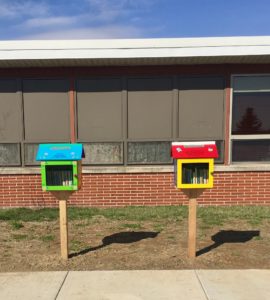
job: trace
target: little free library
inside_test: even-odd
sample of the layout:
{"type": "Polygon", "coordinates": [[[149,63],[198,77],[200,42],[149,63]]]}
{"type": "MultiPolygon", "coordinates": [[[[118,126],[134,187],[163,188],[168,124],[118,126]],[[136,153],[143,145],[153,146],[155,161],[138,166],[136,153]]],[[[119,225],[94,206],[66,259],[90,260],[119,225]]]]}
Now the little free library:
{"type": "Polygon", "coordinates": [[[189,199],[181,188],[196,184],[206,188],[197,200],[200,205],[270,205],[270,37],[250,37],[108,40],[0,41],[0,207],[56,207],[59,201],[49,192],[55,184],[64,186],[64,190],[74,190],[69,198],[69,205],[76,206],[95,207],[176,205],[187,204],[189,199]],[[215,145],[217,153],[211,161],[199,160],[196,169],[188,161],[175,163],[171,151],[173,145],[195,145],[201,141],[207,146],[215,145]],[[36,159],[39,145],[53,145],[56,150],[58,145],[81,144],[80,161],[62,163],[41,162],[36,159]],[[180,181],[175,183],[175,170],[182,170],[178,175],[180,181]],[[61,173],[60,184],[55,178],[61,173]],[[42,181],[45,174],[48,182],[42,181]]]}

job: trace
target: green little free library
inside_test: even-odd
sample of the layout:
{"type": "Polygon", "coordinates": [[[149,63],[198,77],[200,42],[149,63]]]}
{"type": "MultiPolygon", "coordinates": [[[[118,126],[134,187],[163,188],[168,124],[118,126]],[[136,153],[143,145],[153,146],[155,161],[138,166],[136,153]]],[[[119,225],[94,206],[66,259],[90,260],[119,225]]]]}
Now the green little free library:
{"type": "Polygon", "coordinates": [[[36,158],[37,161],[41,161],[41,171],[42,189],[45,191],[75,191],[81,188],[81,184],[82,172],[81,161],[84,154],[83,148],[82,144],[40,144],[38,150],[36,158]]]}

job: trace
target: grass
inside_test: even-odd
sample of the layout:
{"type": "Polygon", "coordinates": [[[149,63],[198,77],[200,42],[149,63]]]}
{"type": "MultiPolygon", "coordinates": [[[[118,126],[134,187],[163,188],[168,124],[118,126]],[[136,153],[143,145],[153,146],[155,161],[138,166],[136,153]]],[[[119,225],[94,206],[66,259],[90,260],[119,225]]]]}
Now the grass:
{"type": "Polygon", "coordinates": [[[234,206],[232,207],[207,207],[199,208],[198,212],[198,216],[203,222],[204,226],[218,225],[219,226],[230,220],[236,219],[245,220],[252,225],[259,225],[264,220],[269,219],[270,215],[270,207],[250,206],[234,206]]]}
{"type": "MultiPolygon", "coordinates": [[[[103,209],[97,208],[74,208],[72,207],[68,209],[68,214],[69,220],[88,220],[96,216],[102,216],[108,219],[116,220],[133,221],[140,221],[155,220],[170,219],[177,220],[181,219],[186,218],[187,214],[187,207],[182,206],[174,207],[165,207],[136,207],[114,208],[103,209]]],[[[33,221],[37,222],[57,220],[59,216],[59,212],[57,208],[44,208],[40,209],[20,208],[13,209],[0,209],[0,221],[12,221],[29,222],[33,221]]]]}
{"type": "Polygon", "coordinates": [[[136,229],[142,229],[142,228],[141,224],[133,223],[131,224],[123,224],[122,223],[121,228],[136,229]]]}
{"type": "MultiPolygon", "coordinates": [[[[107,219],[129,221],[133,222],[148,221],[176,221],[186,219],[188,214],[188,208],[185,206],[164,206],[160,207],[136,207],[114,208],[103,209],[97,208],[68,208],[68,216],[69,220],[83,220],[87,221],[97,216],[102,216],[107,219]]],[[[269,220],[270,216],[270,207],[250,206],[236,206],[232,207],[198,207],[198,218],[202,221],[202,225],[206,227],[210,227],[214,225],[222,225],[226,222],[233,219],[238,219],[245,220],[252,225],[259,225],[264,220],[269,220]]],[[[20,222],[34,222],[52,221],[57,220],[59,216],[59,212],[57,208],[45,208],[39,209],[18,208],[14,209],[0,209],[0,221],[10,221],[13,229],[19,229],[24,225],[20,222]]]]}
{"type": "Polygon", "coordinates": [[[13,234],[12,237],[13,239],[18,240],[24,240],[28,238],[28,235],[24,234],[13,234]]]}
{"type": "Polygon", "coordinates": [[[85,244],[78,240],[71,240],[70,243],[70,250],[72,251],[76,251],[76,252],[84,249],[88,247],[84,245],[85,244]]]}
{"type": "Polygon", "coordinates": [[[44,235],[39,238],[39,239],[44,242],[49,242],[54,240],[55,238],[55,236],[53,235],[44,235]]]}
{"type": "Polygon", "coordinates": [[[59,214],[58,209],[50,208],[46,208],[34,210],[35,209],[25,208],[17,208],[13,209],[0,209],[0,220],[5,221],[29,222],[34,221],[40,222],[45,221],[50,221],[55,220],[57,219],[59,214]]]}
{"type": "Polygon", "coordinates": [[[153,227],[155,231],[160,232],[162,232],[164,229],[164,225],[160,224],[155,224],[153,227]]]}
{"type": "Polygon", "coordinates": [[[24,227],[24,225],[20,222],[13,220],[14,221],[10,221],[12,222],[10,223],[13,230],[18,230],[24,227]]]}

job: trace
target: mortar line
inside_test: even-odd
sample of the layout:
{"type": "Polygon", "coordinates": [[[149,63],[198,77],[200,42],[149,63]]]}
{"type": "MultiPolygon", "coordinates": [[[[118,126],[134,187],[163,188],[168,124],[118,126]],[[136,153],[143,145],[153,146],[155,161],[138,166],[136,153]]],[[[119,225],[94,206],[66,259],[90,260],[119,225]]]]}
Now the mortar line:
{"type": "Polygon", "coordinates": [[[68,270],[63,280],[61,285],[60,286],[58,291],[54,299],[55,300],[57,299],[62,288],[64,284],[69,273],[69,272],[68,270]]]}
{"type": "Polygon", "coordinates": [[[207,293],[206,288],[205,288],[203,283],[200,279],[199,274],[198,275],[197,270],[194,270],[196,276],[203,291],[207,300],[211,300],[210,299],[207,293]]]}

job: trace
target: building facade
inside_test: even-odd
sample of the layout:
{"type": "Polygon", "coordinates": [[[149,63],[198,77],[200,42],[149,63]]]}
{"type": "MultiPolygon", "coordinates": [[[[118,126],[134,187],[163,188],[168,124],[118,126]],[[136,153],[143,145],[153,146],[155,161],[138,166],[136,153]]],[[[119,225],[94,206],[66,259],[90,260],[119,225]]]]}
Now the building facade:
{"type": "Polygon", "coordinates": [[[57,202],[51,194],[42,192],[39,166],[35,159],[38,143],[77,142],[84,143],[85,155],[83,162],[83,188],[71,196],[70,203],[75,206],[177,205],[187,204],[187,196],[174,187],[173,164],[170,154],[171,141],[216,141],[219,153],[215,166],[215,187],[205,191],[199,198],[200,205],[270,205],[270,37],[254,37],[250,38],[226,38],[94,41],[38,41],[0,42],[0,207],[37,207],[56,206],[57,202]]]}

